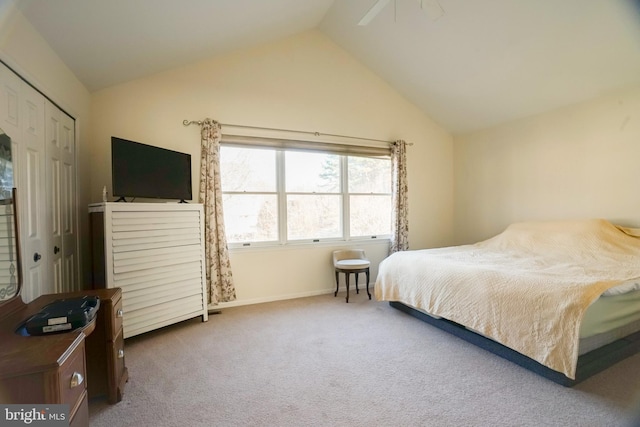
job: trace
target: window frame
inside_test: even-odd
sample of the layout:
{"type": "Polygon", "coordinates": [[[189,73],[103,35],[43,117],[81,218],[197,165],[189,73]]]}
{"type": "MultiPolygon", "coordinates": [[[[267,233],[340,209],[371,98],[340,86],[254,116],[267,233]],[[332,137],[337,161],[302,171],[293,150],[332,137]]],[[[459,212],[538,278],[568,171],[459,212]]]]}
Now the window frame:
{"type": "Polygon", "coordinates": [[[266,138],[227,136],[223,135],[221,142],[221,148],[229,146],[250,149],[265,149],[275,151],[276,192],[232,191],[226,191],[222,190],[222,194],[261,195],[277,195],[277,210],[278,240],[242,242],[228,242],[228,248],[235,249],[304,245],[313,245],[354,241],[389,241],[391,237],[391,223],[388,234],[357,236],[350,236],[350,196],[373,195],[387,196],[391,198],[392,190],[390,185],[388,193],[349,193],[348,157],[370,157],[387,159],[391,161],[389,148],[324,143],[320,145],[312,141],[297,141],[266,138]],[[288,217],[287,206],[288,195],[299,195],[338,195],[340,199],[340,225],[341,235],[336,237],[295,239],[288,239],[287,232],[288,217]],[[286,192],[286,164],[285,157],[287,151],[310,151],[339,156],[339,169],[340,173],[339,192],[335,193],[293,192],[286,192]],[[290,142],[296,144],[291,147],[290,142]]]}

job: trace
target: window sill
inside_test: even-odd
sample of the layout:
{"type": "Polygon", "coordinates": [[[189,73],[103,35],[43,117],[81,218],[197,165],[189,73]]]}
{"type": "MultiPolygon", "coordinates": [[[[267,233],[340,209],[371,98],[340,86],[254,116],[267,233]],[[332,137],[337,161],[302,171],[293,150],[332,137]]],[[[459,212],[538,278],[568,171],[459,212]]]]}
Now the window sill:
{"type": "Polygon", "coordinates": [[[339,240],[327,240],[316,242],[291,242],[284,244],[259,244],[259,243],[249,246],[237,246],[229,247],[229,253],[239,252],[238,253],[250,251],[284,251],[291,250],[312,249],[326,247],[336,248],[360,246],[388,246],[390,243],[390,238],[386,237],[385,238],[367,239],[339,240]]]}

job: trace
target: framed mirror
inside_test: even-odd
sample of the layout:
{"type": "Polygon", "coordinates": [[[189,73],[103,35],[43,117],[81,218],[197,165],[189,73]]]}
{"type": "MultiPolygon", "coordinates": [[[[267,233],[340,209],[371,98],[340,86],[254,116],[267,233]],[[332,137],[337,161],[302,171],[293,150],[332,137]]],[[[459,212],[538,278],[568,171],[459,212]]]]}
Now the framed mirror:
{"type": "Polygon", "coordinates": [[[20,294],[20,269],[19,246],[16,205],[12,156],[12,145],[11,138],[0,129],[0,304],[10,300],[20,294]]]}

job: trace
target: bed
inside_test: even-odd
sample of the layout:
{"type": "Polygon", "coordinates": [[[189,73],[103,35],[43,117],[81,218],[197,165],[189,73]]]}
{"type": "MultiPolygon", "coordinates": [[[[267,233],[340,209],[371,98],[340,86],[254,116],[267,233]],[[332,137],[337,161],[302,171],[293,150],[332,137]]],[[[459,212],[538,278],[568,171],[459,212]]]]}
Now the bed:
{"type": "Polygon", "coordinates": [[[575,221],[552,221],[516,223],[492,238],[475,244],[442,248],[396,252],[381,262],[375,286],[375,296],[380,301],[388,301],[392,306],[476,344],[565,386],[571,386],[640,350],[640,230],[615,226],[602,218],[575,221]]]}

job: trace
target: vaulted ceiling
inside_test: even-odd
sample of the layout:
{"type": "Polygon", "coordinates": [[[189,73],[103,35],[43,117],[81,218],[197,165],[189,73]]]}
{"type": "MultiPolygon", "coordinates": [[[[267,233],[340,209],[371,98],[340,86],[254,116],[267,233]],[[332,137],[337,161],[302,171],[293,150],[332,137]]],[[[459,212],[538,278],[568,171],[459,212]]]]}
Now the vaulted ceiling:
{"type": "Polygon", "coordinates": [[[16,6],[91,92],[109,86],[236,50],[267,43],[313,29],[318,29],[377,74],[431,117],[453,133],[461,133],[483,128],[579,102],[640,83],[640,6],[637,0],[386,0],[373,19],[365,27],[357,24],[378,1],[372,0],[17,0],[16,6]]]}

